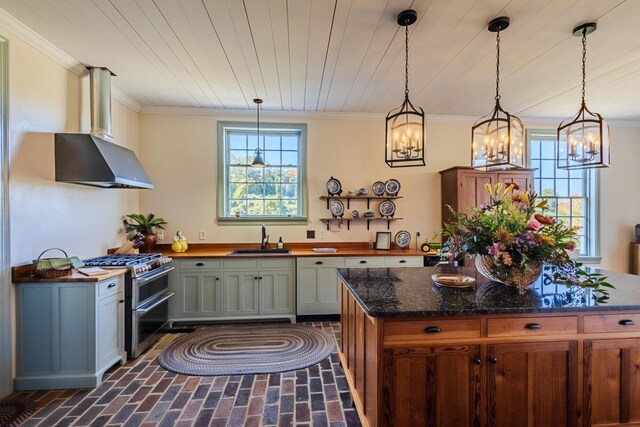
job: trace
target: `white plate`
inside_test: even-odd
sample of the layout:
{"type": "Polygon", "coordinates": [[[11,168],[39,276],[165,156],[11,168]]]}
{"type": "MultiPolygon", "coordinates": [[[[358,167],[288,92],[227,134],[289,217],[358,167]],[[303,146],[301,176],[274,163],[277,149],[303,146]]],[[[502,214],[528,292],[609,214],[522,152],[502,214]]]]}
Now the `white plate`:
{"type": "Polygon", "coordinates": [[[372,187],[372,191],[374,195],[379,196],[384,195],[385,189],[385,185],[382,181],[377,181],[373,183],[372,187]]]}
{"type": "Polygon", "coordinates": [[[394,240],[396,244],[399,248],[404,248],[408,247],[411,241],[411,236],[409,232],[405,230],[404,230],[397,232],[394,238],[394,240]]]}
{"type": "Polygon", "coordinates": [[[338,217],[342,217],[344,213],[344,206],[341,200],[329,200],[329,209],[332,215],[337,218],[338,217]]]}
{"type": "Polygon", "coordinates": [[[380,203],[379,210],[380,213],[382,217],[391,217],[394,215],[396,207],[393,201],[389,200],[384,200],[384,201],[380,203]]]}
{"type": "Polygon", "coordinates": [[[456,274],[433,274],[432,279],[436,285],[445,287],[460,288],[465,288],[472,287],[477,281],[473,278],[468,276],[456,274]]]}
{"type": "Polygon", "coordinates": [[[400,189],[400,184],[398,180],[394,179],[390,179],[386,181],[385,186],[385,190],[387,195],[391,196],[395,196],[399,193],[400,189]]]}

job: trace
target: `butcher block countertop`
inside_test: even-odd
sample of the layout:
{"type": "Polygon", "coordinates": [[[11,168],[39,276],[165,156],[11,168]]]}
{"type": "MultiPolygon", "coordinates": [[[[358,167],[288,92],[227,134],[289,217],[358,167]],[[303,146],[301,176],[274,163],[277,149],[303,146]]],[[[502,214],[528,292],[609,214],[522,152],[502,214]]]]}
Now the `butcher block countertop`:
{"type": "MultiPolygon", "coordinates": [[[[253,258],[290,257],[288,258],[325,256],[350,257],[401,256],[421,256],[428,255],[418,250],[409,248],[403,249],[393,248],[389,250],[379,250],[369,249],[367,242],[355,242],[351,243],[297,243],[285,244],[285,249],[291,249],[291,253],[230,254],[235,249],[259,249],[259,244],[234,244],[230,243],[222,244],[189,244],[187,252],[179,253],[171,251],[170,245],[156,245],[157,251],[175,259],[204,258],[253,258]],[[335,248],[338,252],[314,252],[313,248],[335,248]]],[[[271,243],[269,247],[274,248],[275,244],[271,243]]]]}
{"type": "Polygon", "coordinates": [[[109,269],[107,273],[93,276],[88,276],[78,272],[74,269],[72,273],[64,276],[51,278],[43,278],[32,276],[32,267],[31,263],[23,266],[12,267],[12,283],[49,283],[72,282],[98,282],[116,277],[125,274],[128,270],[123,268],[113,269],[109,269]]]}

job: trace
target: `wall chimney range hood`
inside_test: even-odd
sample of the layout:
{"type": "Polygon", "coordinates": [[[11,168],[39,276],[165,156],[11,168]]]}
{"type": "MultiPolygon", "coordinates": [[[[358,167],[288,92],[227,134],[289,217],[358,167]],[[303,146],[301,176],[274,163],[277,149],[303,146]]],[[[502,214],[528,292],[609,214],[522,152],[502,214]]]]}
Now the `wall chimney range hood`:
{"type": "Polygon", "coordinates": [[[111,97],[110,80],[112,73],[107,68],[89,67],[90,81],[91,134],[75,133],[55,133],[55,169],[56,181],[73,183],[104,188],[123,188],[152,189],[154,186],[133,151],[118,145],[112,142],[111,129],[111,97]]]}

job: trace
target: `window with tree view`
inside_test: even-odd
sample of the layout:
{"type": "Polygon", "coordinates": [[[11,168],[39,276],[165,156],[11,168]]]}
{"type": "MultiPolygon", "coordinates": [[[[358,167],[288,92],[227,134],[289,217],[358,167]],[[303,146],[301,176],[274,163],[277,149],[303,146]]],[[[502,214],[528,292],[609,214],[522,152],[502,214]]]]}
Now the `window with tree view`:
{"type": "Polygon", "coordinates": [[[304,147],[306,131],[306,125],[270,124],[261,122],[259,140],[254,126],[246,123],[219,123],[222,140],[222,162],[220,166],[223,171],[222,182],[224,197],[222,201],[223,211],[218,213],[218,218],[227,218],[241,221],[254,219],[293,220],[306,218],[306,208],[304,191],[304,147]],[[252,167],[258,145],[266,163],[266,167],[252,167]]]}
{"type": "Polygon", "coordinates": [[[535,169],[534,174],[534,191],[548,201],[548,214],[555,216],[557,220],[577,229],[577,248],[580,257],[592,257],[597,255],[597,205],[596,178],[594,169],[568,170],[558,168],[556,156],[556,133],[552,131],[528,131],[530,167],[535,169]]]}

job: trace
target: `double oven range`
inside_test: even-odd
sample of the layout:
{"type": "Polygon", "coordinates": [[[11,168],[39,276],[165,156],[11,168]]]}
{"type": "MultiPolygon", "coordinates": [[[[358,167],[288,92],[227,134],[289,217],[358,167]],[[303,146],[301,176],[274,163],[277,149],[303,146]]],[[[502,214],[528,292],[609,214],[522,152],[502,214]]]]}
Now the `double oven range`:
{"type": "Polygon", "coordinates": [[[86,266],[98,266],[102,268],[127,268],[128,272],[125,275],[125,348],[130,359],[137,357],[157,340],[162,330],[168,323],[168,300],[175,295],[169,288],[169,273],[173,270],[172,259],[161,254],[113,254],[84,260],[86,266]]]}

